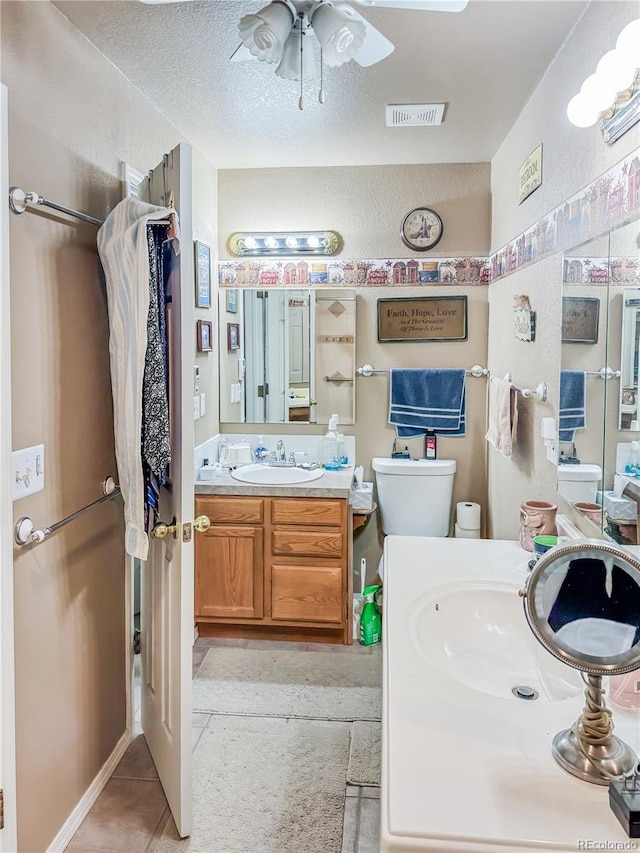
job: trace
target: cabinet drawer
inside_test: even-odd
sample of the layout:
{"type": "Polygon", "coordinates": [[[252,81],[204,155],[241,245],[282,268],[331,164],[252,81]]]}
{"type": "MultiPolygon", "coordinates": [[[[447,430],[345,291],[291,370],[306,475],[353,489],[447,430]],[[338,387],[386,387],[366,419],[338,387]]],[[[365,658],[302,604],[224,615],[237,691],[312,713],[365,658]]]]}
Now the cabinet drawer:
{"type": "Polygon", "coordinates": [[[209,497],[199,496],[195,500],[196,515],[202,514],[207,515],[212,523],[262,523],[264,516],[264,502],[263,498],[225,496],[213,496],[209,497]]]}
{"type": "Polygon", "coordinates": [[[273,564],[272,569],[272,619],[315,622],[325,622],[339,624],[343,623],[343,572],[341,566],[311,567],[273,564]]]}
{"type": "Polygon", "coordinates": [[[272,500],[272,523],[277,524],[323,526],[341,526],[343,517],[343,501],[339,500],[294,498],[290,499],[279,498],[272,500]]]}
{"type": "Polygon", "coordinates": [[[303,556],[333,558],[342,558],[344,537],[341,531],[331,532],[273,529],[272,534],[272,554],[279,556],[292,556],[296,557],[303,556]]]}

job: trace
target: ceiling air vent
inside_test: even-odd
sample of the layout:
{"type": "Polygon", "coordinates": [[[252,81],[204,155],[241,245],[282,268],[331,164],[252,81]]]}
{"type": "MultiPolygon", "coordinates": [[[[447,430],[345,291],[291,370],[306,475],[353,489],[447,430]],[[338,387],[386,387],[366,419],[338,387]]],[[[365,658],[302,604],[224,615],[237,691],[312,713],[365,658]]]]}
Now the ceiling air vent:
{"type": "Polygon", "coordinates": [[[436,126],[442,123],[445,105],[443,104],[408,104],[404,105],[386,105],[386,125],[391,127],[406,126],[436,126]]]}

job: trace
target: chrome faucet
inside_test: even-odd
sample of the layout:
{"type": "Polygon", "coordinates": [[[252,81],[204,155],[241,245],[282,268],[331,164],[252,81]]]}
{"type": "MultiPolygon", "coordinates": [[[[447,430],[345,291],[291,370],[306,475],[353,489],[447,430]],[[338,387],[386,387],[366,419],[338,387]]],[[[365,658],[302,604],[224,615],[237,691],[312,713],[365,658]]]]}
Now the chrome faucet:
{"type": "Polygon", "coordinates": [[[286,461],[286,453],[284,443],[282,440],[278,440],[276,447],[276,461],[286,461]]]}

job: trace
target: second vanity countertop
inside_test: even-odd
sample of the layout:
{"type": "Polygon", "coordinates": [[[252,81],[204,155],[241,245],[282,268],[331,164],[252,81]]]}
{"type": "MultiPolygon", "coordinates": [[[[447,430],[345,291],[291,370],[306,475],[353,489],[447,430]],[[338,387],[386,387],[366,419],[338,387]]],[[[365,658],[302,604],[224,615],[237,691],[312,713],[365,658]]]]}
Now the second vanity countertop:
{"type": "MultiPolygon", "coordinates": [[[[385,541],[384,664],[381,852],[426,851],[433,853],[530,853],[534,850],[576,851],[586,839],[597,849],[622,849],[629,840],[609,806],[607,787],[582,782],[563,770],[552,757],[551,746],[555,733],[571,726],[583,708],[584,699],[578,673],[551,657],[531,635],[517,591],[525,581],[530,554],[514,542],[491,540],[436,539],[390,536],[385,541]],[[576,681],[575,694],[549,701],[522,702],[511,695],[510,686],[530,683],[524,653],[530,647],[539,665],[560,667],[560,676],[576,681]],[[496,591],[513,598],[513,621],[496,619],[492,623],[492,652],[474,647],[473,623],[480,620],[484,596],[496,591]],[[457,590],[473,587],[475,615],[447,598],[454,583],[457,590]],[[502,663],[514,678],[494,692],[488,679],[502,663]],[[442,648],[442,636],[421,634],[425,625],[449,624],[453,633],[442,648]],[[475,685],[464,685],[456,675],[456,661],[478,675],[475,685]],[[419,652],[421,641],[429,645],[419,652]]],[[[616,733],[637,750],[640,730],[638,712],[609,703],[616,733]]]]}
{"type": "Polygon", "coordinates": [[[223,470],[221,474],[212,480],[203,481],[197,480],[195,484],[195,495],[250,495],[296,497],[346,498],[349,494],[355,466],[349,466],[338,471],[325,471],[321,478],[307,482],[282,485],[267,485],[242,482],[233,478],[228,470],[223,470]]]}

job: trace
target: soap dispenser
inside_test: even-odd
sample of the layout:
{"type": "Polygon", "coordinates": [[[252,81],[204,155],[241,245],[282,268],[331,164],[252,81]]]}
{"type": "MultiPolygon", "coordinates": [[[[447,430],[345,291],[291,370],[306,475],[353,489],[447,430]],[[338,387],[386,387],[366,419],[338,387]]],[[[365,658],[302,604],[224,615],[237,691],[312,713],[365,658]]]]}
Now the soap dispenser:
{"type": "Polygon", "coordinates": [[[323,447],[323,462],[325,470],[337,470],[340,468],[339,449],[339,434],[337,429],[338,423],[338,414],[333,414],[329,421],[329,428],[324,438],[323,447]]]}
{"type": "Polygon", "coordinates": [[[261,463],[266,461],[269,455],[269,452],[264,442],[264,438],[261,434],[257,438],[257,442],[255,447],[253,451],[254,458],[256,463],[261,463]]]}

